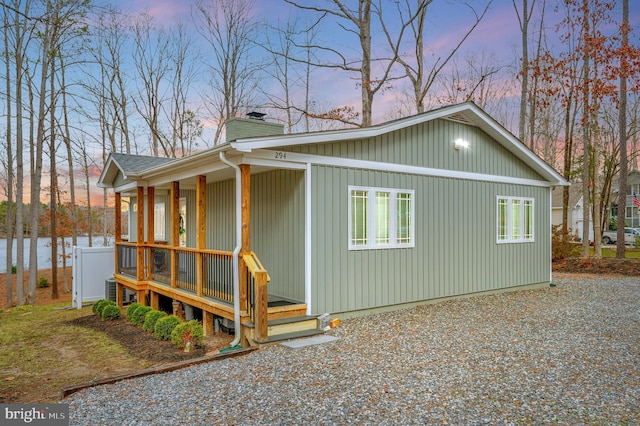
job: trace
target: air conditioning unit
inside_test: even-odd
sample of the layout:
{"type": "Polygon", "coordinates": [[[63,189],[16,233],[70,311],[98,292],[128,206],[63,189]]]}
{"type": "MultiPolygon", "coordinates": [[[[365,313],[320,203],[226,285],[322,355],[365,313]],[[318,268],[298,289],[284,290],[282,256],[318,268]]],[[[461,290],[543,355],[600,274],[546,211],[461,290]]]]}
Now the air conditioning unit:
{"type": "MultiPolygon", "coordinates": [[[[115,279],[111,278],[106,280],[105,281],[105,300],[110,300],[117,303],[117,287],[115,279]]],[[[126,305],[134,301],[136,297],[135,293],[125,288],[123,291],[123,304],[126,305]]]]}
{"type": "Polygon", "coordinates": [[[106,280],[105,281],[105,300],[110,300],[114,302],[118,301],[116,300],[117,288],[115,279],[111,278],[106,280]]]}

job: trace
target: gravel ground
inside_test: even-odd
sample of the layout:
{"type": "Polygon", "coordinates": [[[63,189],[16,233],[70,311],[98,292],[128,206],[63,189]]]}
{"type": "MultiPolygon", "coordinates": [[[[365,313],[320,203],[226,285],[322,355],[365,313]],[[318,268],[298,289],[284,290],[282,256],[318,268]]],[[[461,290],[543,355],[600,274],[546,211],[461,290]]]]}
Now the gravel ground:
{"type": "Polygon", "coordinates": [[[341,326],[328,333],[341,338],[335,342],[293,350],[277,345],[243,356],[167,373],[88,389],[69,397],[71,424],[170,425],[260,425],[264,424],[307,425],[373,424],[378,425],[433,424],[478,425],[543,424],[638,424],[640,414],[640,278],[587,275],[555,279],[556,287],[468,298],[343,321],[341,326]]]}

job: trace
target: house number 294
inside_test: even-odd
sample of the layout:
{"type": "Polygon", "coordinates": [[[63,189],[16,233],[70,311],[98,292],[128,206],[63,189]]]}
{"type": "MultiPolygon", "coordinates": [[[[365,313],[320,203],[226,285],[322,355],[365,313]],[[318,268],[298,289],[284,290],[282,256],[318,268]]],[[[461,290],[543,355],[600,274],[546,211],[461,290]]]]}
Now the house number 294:
{"type": "Polygon", "coordinates": [[[275,159],[287,159],[286,154],[287,153],[278,151],[279,152],[275,152],[275,159]]]}

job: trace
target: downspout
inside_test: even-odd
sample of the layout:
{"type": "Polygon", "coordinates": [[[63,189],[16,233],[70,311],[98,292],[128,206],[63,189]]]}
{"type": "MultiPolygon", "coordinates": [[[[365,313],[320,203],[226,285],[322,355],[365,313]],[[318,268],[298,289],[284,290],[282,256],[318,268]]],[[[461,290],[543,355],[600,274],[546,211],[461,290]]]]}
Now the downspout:
{"type": "Polygon", "coordinates": [[[241,170],[237,165],[231,162],[226,157],[222,150],[219,155],[221,161],[235,170],[236,176],[236,247],[234,248],[232,257],[233,261],[233,283],[234,305],[234,319],[235,337],[229,346],[233,347],[239,344],[241,337],[240,304],[239,290],[240,286],[239,279],[239,254],[242,244],[242,231],[241,184],[241,170]]]}

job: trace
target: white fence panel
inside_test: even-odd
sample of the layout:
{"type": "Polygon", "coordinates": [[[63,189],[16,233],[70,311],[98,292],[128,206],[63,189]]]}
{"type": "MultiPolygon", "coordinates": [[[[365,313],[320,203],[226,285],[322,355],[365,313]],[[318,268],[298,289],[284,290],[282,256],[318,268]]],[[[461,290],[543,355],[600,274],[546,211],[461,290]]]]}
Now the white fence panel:
{"type": "Polygon", "coordinates": [[[72,261],[72,276],[73,306],[80,309],[83,303],[95,301],[105,298],[105,280],[113,278],[115,258],[115,251],[114,247],[74,247],[72,261]]]}

